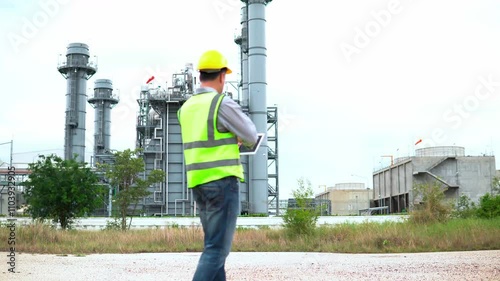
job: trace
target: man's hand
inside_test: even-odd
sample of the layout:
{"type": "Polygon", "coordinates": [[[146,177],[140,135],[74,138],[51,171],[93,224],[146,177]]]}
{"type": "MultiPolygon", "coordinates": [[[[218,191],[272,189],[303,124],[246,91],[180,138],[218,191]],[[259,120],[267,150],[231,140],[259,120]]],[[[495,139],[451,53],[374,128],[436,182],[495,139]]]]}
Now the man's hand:
{"type": "Polygon", "coordinates": [[[237,137],[238,144],[239,148],[242,144],[242,139],[239,137],[237,137]]]}

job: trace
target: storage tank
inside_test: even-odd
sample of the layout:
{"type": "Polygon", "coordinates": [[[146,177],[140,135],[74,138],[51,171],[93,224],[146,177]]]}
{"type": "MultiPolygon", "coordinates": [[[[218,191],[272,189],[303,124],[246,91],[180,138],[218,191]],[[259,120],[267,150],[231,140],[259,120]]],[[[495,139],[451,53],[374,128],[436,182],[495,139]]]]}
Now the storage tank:
{"type": "Polygon", "coordinates": [[[432,147],[416,149],[415,152],[415,157],[438,156],[442,157],[447,156],[465,156],[465,151],[464,147],[454,146],[435,146],[437,147],[432,147]]]}

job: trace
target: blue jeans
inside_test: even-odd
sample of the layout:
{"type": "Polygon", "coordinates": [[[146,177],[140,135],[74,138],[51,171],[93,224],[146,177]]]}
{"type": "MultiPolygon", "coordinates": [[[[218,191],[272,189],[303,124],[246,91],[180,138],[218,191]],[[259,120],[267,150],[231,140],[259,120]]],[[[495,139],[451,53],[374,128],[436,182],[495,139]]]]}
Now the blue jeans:
{"type": "Polygon", "coordinates": [[[197,268],[192,281],[213,281],[226,280],[225,267],[226,257],[229,255],[236,226],[236,222],[239,211],[239,185],[237,177],[227,177],[222,179],[203,184],[193,188],[193,194],[199,209],[200,218],[204,233],[204,250],[199,260],[197,268]]]}

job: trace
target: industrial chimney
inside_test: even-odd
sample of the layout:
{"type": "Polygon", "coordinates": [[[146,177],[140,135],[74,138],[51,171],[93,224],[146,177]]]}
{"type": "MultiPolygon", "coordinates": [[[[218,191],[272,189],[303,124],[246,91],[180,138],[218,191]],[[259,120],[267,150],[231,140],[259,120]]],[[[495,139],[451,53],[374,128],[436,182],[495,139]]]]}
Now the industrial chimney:
{"type": "MultiPolygon", "coordinates": [[[[266,78],[266,61],[267,57],[266,38],[266,16],[265,12],[266,6],[272,0],[242,0],[247,6],[247,22],[243,21],[243,28],[248,27],[248,52],[247,56],[248,60],[248,87],[249,113],[259,133],[266,133],[266,136],[256,154],[250,158],[250,198],[252,213],[263,214],[268,214],[268,178],[267,163],[268,155],[267,132],[267,115],[266,92],[267,85],[266,78]]],[[[243,59],[247,58],[244,55],[243,59]]]]}
{"type": "Polygon", "coordinates": [[[95,110],[94,129],[94,163],[101,163],[107,160],[105,156],[110,156],[110,140],[111,110],[119,101],[118,97],[113,94],[113,90],[112,81],[108,79],[97,79],[94,83],[94,95],[87,100],[95,110]]]}
{"type": "Polygon", "coordinates": [[[248,16],[247,5],[244,5],[241,9],[241,35],[235,38],[235,43],[239,45],[240,47],[241,71],[241,80],[242,96],[240,102],[240,104],[244,110],[248,110],[248,105],[249,101],[248,94],[248,74],[249,76],[248,67],[248,16]]]}
{"type": "Polygon", "coordinates": [[[65,138],[64,158],[67,160],[73,158],[75,153],[77,156],[76,160],[80,162],[85,162],[85,129],[86,107],[86,81],[96,73],[97,69],[97,65],[89,60],[89,49],[88,45],[81,43],[72,43],[67,46],[66,60],[58,63],[58,70],[67,81],[66,103],[65,138]]]}

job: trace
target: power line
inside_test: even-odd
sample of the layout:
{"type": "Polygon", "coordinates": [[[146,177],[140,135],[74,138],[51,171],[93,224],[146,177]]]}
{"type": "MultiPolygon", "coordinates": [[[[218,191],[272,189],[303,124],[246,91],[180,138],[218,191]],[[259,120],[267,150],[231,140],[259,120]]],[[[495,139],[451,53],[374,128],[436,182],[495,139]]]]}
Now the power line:
{"type": "Polygon", "coordinates": [[[19,154],[28,154],[41,152],[52,151],[64,151],[64,150],[59,148],[57,149],[49,149],[45,150],[33,151],[24,152],[20,152],[12,153],[16,155],[19,154]]]}

